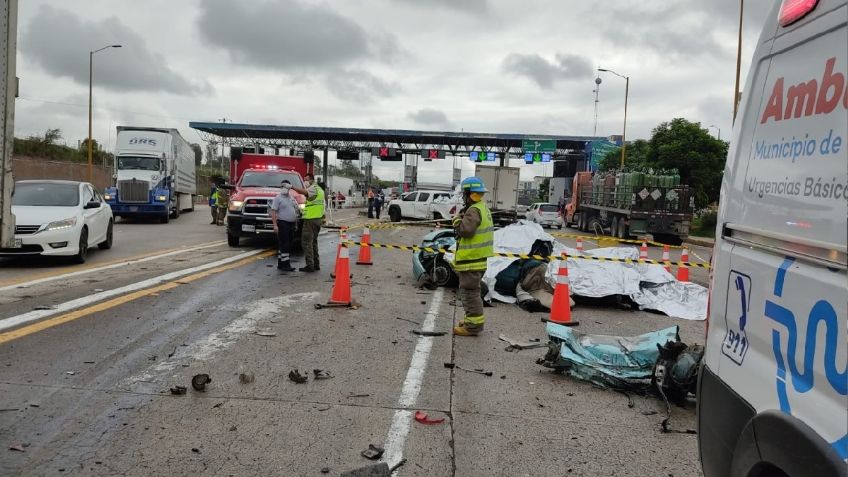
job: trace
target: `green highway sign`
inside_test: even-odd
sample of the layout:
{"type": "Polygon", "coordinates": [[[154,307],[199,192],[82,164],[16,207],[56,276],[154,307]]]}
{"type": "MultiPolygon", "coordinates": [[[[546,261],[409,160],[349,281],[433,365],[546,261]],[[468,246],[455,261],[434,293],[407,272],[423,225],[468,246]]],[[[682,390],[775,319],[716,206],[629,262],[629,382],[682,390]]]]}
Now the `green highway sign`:
{"type": "Polygon", "coordinates": [[[522,141],[522,145],[524,152],[541,153],[543,152],[548,153],[552,153],[556,152],[556,140],[538,139],[526,139],[522,141]]]}

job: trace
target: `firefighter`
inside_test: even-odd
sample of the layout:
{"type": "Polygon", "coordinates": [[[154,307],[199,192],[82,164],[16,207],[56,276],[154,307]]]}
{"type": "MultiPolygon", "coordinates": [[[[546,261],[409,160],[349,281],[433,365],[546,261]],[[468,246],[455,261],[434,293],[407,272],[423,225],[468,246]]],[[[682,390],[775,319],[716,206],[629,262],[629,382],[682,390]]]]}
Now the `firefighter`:
{"type": "Polygon", "coordinates": [[[220,226],[224,225],[224,221],[228,210],[229,192],[225,186],[226,185],[224,179],[219,179],[218,181],[216,193],[216,200],[215,204],[217,213],[216,224],[220,226]]]}
{"type": "Polygon", "coordinates": [[[482,199],[487,190],[482,180],[477,177],[469,177],[460,182],[465,206],[452,220],[453,226],[458,236],[457,246],[453,266],[459,277],[459,293],[465,313],[464,317],[453,330],[456,336],[476,336],[483,330],[485,319],[480,283],[487,266],[487,259],[494,255],[494,225],[491,213],[482,199]]]}

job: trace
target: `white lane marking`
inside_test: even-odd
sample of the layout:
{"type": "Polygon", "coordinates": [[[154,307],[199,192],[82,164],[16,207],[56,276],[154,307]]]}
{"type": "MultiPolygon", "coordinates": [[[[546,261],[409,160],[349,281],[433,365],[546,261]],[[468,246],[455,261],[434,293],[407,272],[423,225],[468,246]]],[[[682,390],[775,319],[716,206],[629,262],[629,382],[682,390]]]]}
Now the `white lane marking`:
{"type": "Polygon", "coordinates": [[[0,331],[2,331],[81,307],[116,296],[147,288],[188,275],[220,266],[246,258],[263,252],[266,250],[258,249],[206,264],[176,271],[114,289],[96,293],[62,303],[49,310],[37,310],[0,320],[0,331]]]}
{"type": "Polygon", "coordinates": [[[19,288],[26,288],[34,285],[61,279],[65,279],[94,272],[122,267],[129,265],[146,262],[184,253],[223,245],[225,241],[221,241],[199,246],[177,250],[161,254],[146,257],[102,266],[88,269],[71,272],[59,275],[46,277],[12,285],[0,287],[0,291],[9,290],[19,288]]]}
{"type": "MultiPolygon", "coordinates": [[[[393,466],[402,459],[405,441],[410,429],[413,414],[411,408],[415,405],[420,392],[422,383],[433,341],[433,337],[420,336],[416,345],[405,380],[403,384],[397,407],[406,408],[395,411],[392,421],[384,446],[385,451],[381,460],[393,466]]],[[[435,323],[443,297],[444,289],[440,288],[434,292],[432,301],[422,326],[423,331],[433,331],[435,323]]]]}
{"type": "Polygon", "coordinates": [[[281,316],[284,312],[282,308],[288,308],[301,303],[315,300],[321,293],[316,291],[287,295],[255,301],[239,307],[238,311],[249,310],[245,315],[231,322],[224,328],[192,343],[175,357],[166,361],[160,361],[140,374],[126,379],[122,385],[126,386],[141,382],[151,382],[154,378],[163,373],[172,372],[183,360],[188,359],[206,361],[218,352],[225,350],[235,343],[240,335],[252,333],[257,329],[257,323],[263,320],[281,316]]]}

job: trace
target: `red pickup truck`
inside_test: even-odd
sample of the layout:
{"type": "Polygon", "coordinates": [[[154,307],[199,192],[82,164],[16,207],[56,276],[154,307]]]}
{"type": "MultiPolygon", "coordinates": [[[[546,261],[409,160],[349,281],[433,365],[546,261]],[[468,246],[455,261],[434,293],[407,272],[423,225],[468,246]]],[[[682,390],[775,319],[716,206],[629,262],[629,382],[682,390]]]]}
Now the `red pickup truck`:
{"type": "MultiPolygon", "coordinates": [[[[269,212],[269,208],[273,199],[279,192],[281,181],[288,180],[294,187],[303,188],[303,178],[296,170],[274,168],[262,169],[244,169],[230,197],[227,218],[227,237],[229,246],[238,247],[241,237],[254,237],[260,234],[273,233],[273,228],[269,212]]],[[[290,191],[302,208],[306,197],[295,192],[290,191]]],[[[301,233],[300,221],[296,230],[296,234],[301,233]]]]}

